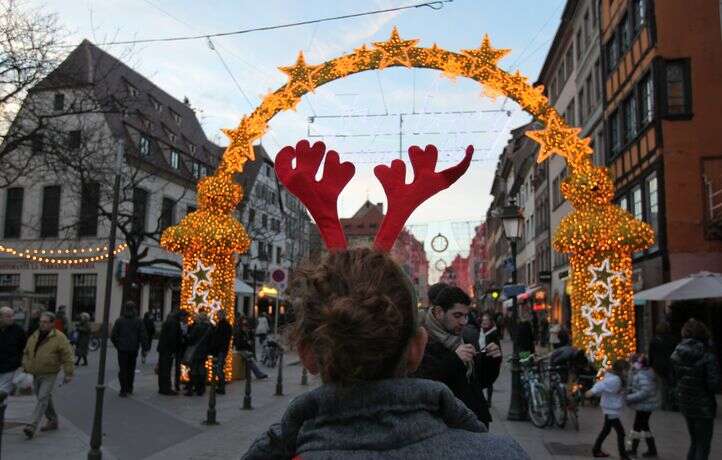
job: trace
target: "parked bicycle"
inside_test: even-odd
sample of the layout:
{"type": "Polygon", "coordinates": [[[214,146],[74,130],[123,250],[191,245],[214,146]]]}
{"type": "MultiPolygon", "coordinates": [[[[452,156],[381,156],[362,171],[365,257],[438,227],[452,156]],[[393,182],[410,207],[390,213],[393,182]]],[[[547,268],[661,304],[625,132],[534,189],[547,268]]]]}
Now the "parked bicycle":
{"type": "Polygon", "coordinates": [[[279,357],[282,352],[282,348],[280,344],[270,335],[265,341],[263,345],[261,356],[261,362],[266,366],[271,368],[275,367],[279,357]]]}
{"type": "Polygon", "coordinates": [[[529,418],[536,427],[542,428],[548,425],[550,418],[550,413],[549,398],[547,390],[541,380],[541,373],[538,368],[538,365],[533,354],[522,353],[519,358],[519,362],[521,369],[521,377],[523,392],[526,401],[529,418]]]}

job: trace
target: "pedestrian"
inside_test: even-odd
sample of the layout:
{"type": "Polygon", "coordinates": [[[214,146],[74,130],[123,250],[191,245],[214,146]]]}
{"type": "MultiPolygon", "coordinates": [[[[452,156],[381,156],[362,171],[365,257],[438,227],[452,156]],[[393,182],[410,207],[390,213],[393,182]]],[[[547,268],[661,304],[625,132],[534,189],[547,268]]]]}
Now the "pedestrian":
{"type": "Polygon", "coordinates": [[[528,314],[526,313],[522,315],[521,320],[518,324],[516,334],[515,340],[518,341],[518,346],[519,352],[527,352],[531,354],[535,352],[533,327],[528,314]]]}
{"type": "Polygon", "coordinates": [[[68,317],[67,319],[66,309],[65,305],[59,306],[56,315],[55,313],[55,318],[54,327],[58,330],[62,332],[67,338],[68,332],[67,327],[68,317]]]}
{"type": "Polygon", "coordinates": [[[691,441],[687,456],[688,460],[701,460],[709,458],[711,444],[717,407],[715,394],[720,390],[720,370],[715,356],[711,350],[709,329],[701,322],[693,318],[685,323],[681,332],[682,340],[673,353],[671,357],[676,400],[680,411],[685,418],[691,441]]]}
{"type": "Polygon", "coordinates": [[[488,434],[483,424],[442,383],[405,377],[421,362],[426,342],[426,331],[417,324],[417,304],[412,285],[402,269],[386,254],[364,248],[331,252],[317,263],[295,269],[296,320],[293,334],[302,364],[311,374],[320,376],[322,385],[295,398],[290,404],[280,422],[273,425],[256,440],[242,458],[248,460],[297,457],[306,460],[325,458],[376,459],[380,458],[521,459],[529,457],[512,438],[488,434]]]}
{"type": "Polygon", "coordinates": [[[215,327],[213,327],[211,343],[211,353],[216,359],[217,366],[214,370],[218,380],[218,386],[216,390],[216,394],[224,395],[226,382],[224,369],[230,346],[233,334],[233,328],[226,318],[225,311],[220,310],[217,314],[215,327]]]}
{"type": "Polygon", "coordinates": [[[40,317],[38,330],[31,335],[24,349],[22,366],[25,371],[33,376],[33,389],[37,399],[31,422],[24,427],[23,432],[28,439],[32,440],[44,415],[47,421],[40,431],[58,430],[58,417],[53,404],[52,395],[59,372],[62,368],[64,374],[63,383],[68,383],[72,380],[74,371],[73,360],[73,352],[66,336],[54,327],[56,318],[52,312],[43,312],[40,317]]]}
{"type": "Polygon", "coordinates": [[[670,332],[669,324],[665,321],[661,321],[655,328],[655,334],[650,342],[649,349],[649,364],[656,374],[660,383],[662,396],[661,407],[664,410],[669,410],[674,407],[672,385],[672,369],[671,356],[677,345],[678,341],[670,332]]]}
{"type": "Polygon", "coordinates": [[[424,327],[428,334],[429,340],[420,365],[414,376],[442,382],[450,388],[454,395],[470,408],[481,422],[488,426],[492,419],[483,389],[498,376],[501,362],[501,351],[495,343],[491,343],[486,346],[486,353],[477,352],[478,342],[467,337],[466,342],[461,335],[467,323],[467,316],[471,300],[465,292],[458,287],[448,286],[435,297],[436,304],[426,317],[424,327]]]}
{"type": "Polygon", "coordinates": [[[269,321],[265,313],[262,313],[258,319],[257,324],[255,331],[256,336],[258,336],[260,344],[263,345],[265,342],[267,336],[270,331],[270,326],[269,321]]]}
{"type": "Polygon", "coordinates": [[[545,312],[542,312],[540,322],[540,346],[547,349],[549,344],[550,339],[549,334],[550,336],[550,326],[545,312]]]}
{"type": "Polygon", "coordinates": [[[33,307],[31,310],[30,323],[29,321],[28,330],[26,336],[28,337],[34,333],[38,329],[39,325],[39,321],[42,310],[38,308],[33,307]]]}
{"type": "Polygon", "coordinates": [[[27,339],[24,330],[14,321],[14,310],[9,307],[0,307],[0,392],[4,392],[9,395],[13,393],[14,387],[13,381],[17,371],[21,367],[23,354],[27,339]]]}
{"type": "Polygon", "coordinates": [[[147,356],[152,346],[152,342],[156,331],[155,328],[155,322],[152,315],[148,310],[144,315],[142,320],[145,331],[144,341],[141,345],[142,349],[141,356],[141,362],[145,364],[147,356]]]}
{"type": "Polygon", "coordinates": [[[268,377],[264,372],[259,369],[253,356],[252,343],[252,338],[251,329],[246,318],[242,317],[238,322],[234,331],[233,343],[236,350],[239,351],[244,358],[247,365],[256,378],[260,380],[268,377]]]}
{"type": "Polygon", "coordinates": [[[91,333],[90,318],[91,320],[89,313],[84,312],[79,315],[79,320],[75,328],[76,339],[75,348],[75,353],[76,357],[75,366],[79,366],[82,360],[83,366],[87,366],[88,362],[87,358],[91,333]]]}
{"type": "MultiPolygon", "coordinates": [[[[470,324],[465,328],[463,336],[464,342],[474,344],[477,352],[483,355],[487,353],[487,345],[494,343],[500,349],[500,340],[498,330],[491,317],[491,314],[487,312],[481,315],[480,326],[478,329],[470,324]],[[470,331],[471,335],[467,335],[470,331]]],[[[494,378],[486,378],[485,383],[482,388],[486,393],[486,401],[490,407],[493,393],[493,384],[498,376],[498,371],[494,378]]],[[[488,369],[493,366],[487,366],[488,369]]]]}
{"type": "Polygon", "coordinates": [[[179,391],[174,391],[171,387],[171,371],[173,364],[174,358],[181,348],[182,334],[179,316],[179,312],[171,312],[162,324],[157,347],[158,355],[158,363],[157,367],[159,394],[164,395],[177,395],[179,391]]]}
{"type": "Polygon", "coordinates": [[[187,396],[193,396],[194,393],[199,396],[203,395],[205,391],[206,373],[205,363],[210,352],[212,335],[212,326],[206,313],[201,312],[196,315],[195,321],[189,329],[188,336],[188,346],[185,352],[184,360],[190,369],[190,383],[185,394],[187,396]]]}
{"type": "Polygon", "coordinates": [[[607,370],[603,379],[596,382],[592,388],[585,393],[585,397],[601,396],[600,406],[604,415],[604,425],[595,442],[592,453],[594,457],[609,457],[609,454],[602,451],[602,445],[612,428],[616,431],[617,437],[617,445],[620,459],[630,460],[625,448],[625,432],[620,419],[620,415],[625,401],[625,386],[624,377],[628,370],[630,364],[625,360],[618,360],[613,363],[612,368],[607,370]]]}
{"type": "Polygon", "coordinates": [[[657,457],[656,443],[650,428],[649,422],[651,415],[659,406],[659,399],[655,373],[649,366],[647,357],[642,352],[632,356],[630,360],[632,366],[626,398],[627,405],[635,411],[635,415],[633,427],[629,434],[631,441],[631,448],[627,454],[636,457],[639,444],[641,440],[645,440],[648,448],[642,457],[657,457]]]}
{"type": "Polygon", "coordinates": [[[552,318],[550,322],[549,329],[549,342],[553,350],[554,350],[560,347],[559,342],[560,344],[559,334],[561,331],[561,326],[556,318],[552,318]]]}
{"type": "Polygon", "coordinates": [[[123,314],[114,324],[111,335],[111,340],[117,351],[119,370],[118,376],[120,387],[119,397],[126,397],[133,394],[136,363],[139,350],[146,339],[146,331],[141,320],[137,316],[136,304],[132,301],[125,302],[123,314]]]}
{"type": "MultiPolygon", "coordinates": [[[[189,328],[188,323],[188,312],[184,310],[180,310],[178,313],[178,318],[181,329],[181,338],[179,348],[175,355],[174,378],[174,391],[179,392],[181,391],[182,370],[183,360],[188,343],[188,332],[189,328]]],[[[191,386],[188,383],[187,386],[191,386]]]]}

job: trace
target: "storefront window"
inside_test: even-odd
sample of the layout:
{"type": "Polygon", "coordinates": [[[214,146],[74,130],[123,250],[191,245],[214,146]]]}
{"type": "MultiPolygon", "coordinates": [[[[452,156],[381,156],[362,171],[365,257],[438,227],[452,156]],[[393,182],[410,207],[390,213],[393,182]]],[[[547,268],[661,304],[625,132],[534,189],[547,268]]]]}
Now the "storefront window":
{"type": "Polygon", "coordinates": [[[78,320],[80,314],[84,312],[90,315],[93,320],[95,317],[97,288],[97,274],[73,274],[73,293],[72,316],[73,320],[78,320]]]}

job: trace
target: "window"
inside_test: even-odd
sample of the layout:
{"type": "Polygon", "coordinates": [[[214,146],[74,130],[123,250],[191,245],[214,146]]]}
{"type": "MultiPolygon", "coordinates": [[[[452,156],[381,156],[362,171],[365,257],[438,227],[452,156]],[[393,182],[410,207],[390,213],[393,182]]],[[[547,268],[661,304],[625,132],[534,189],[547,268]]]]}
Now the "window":
{"type": "Polygon", "coordinates": [[[632,33],[629,18],[626,14],[621,21],[619,25],[620,45],[620,57],[629,49],[631,45],[632,33]]]}
{"type": "Polygon", "coordinates": [[[633,188],[631,196],[632,198],[631,203],[632,207],[630,211],[636,219],[643,220],[644,216],[643,214],[642,199],[642,188],[638,185],[633,188]]]}
{"type": "Polygon", "coordinates": [[[16,291],[19,287],[20,275],[18,274],[0,274],[0,292],[11,292],[16,291]]]}
{"type": "Polygon", "coordinates": [[[257,254],[259,259],[262,260],[266,260],[266,256],[265,245],[262,241],[257,241],[257,254]]]}
{"type": "Polygon", "coordinates": [[[196,161],[195,160],[192,164],[192,174],[194,178],[198,179],[201,177],[200,174],[200,163],[196,161]]]}
{"type": "Polygon", "coordinates": [[[640,100],[641,124],[645,125],[653,120],[654,116],[654,92],[652,75],[648,74],[641,80],[640,87],[640,100]]]}
{"type": "Polygon", "coordinates": [[[126,82],[128,93],[131,97],[136,97],[138,94],[138,90],[131,84],[126,82]]]}
{"type": "Polygon", "coordinates": [[[37,132],[32,135],[31,146],[31,151],[33,155],[38,155],[42,153],[44,146],[44,138],[42,133],[37,132]]]}
{"type": "Polygon", "coordinates": [[[81,185],[81,196],[80,217],[78,225],[78,237],[91,236],[96,236],[98,227],[98,216],[100,196],[100,184],[97,182],[88,182],[81,185]]]}
{"type": "Polygon", "coordinates": [[[594,65],[594,91],[595,103],[600,101],[601,97],[602,85],[602,76],[601,72],[600,63],[598,59],[594,65]]]}
{"type": "Polygon", "coordinates": [[[175,143],[177,137],[175,133],[169,132],[168,134],[169,140],[172,142],[170,143],[175,143]]]}
{"type": "Polygon", "coordinates": [[[93,274],[73,274],[73,297],[72,314],[73,320],[78,320],[80,313],[88,313],[94,319],[96,303],[96,295],[97,275],[93,274]]]}
{"type": "Polygon", "coordinates": [[[162,106],[159,101],[151,96],[150,99],[152,104],[154,108],[157,112],[161,112],[162,110],[162,106]]]}
{"type": "Polygon", "coordinates": [[[175,201],[170,198],[164,197],[162,201],[161,213],[160,220],[160,229],[161,231],[173,225],[174,225],[174,215],[175,201]]]}
{"type": "Polygon", "coordinates": [[[590,115],[593,113],[592,100],[592,96],[591,96],[593,88],[592,87],[592,75],[590,74],[586,79],[584,89],[585,100],[584,105],[586,110],[585,117],[590,115]]]}
{"type": "Polygon", "coordinates": [[[647,14],[646,9],[646,0],[632,0],[633,16],[633,27],[635,34],[646,24],[646,18],[647,14]]]}
{"type": "Polygon", "coordinates": [[[581,61],[581,58],[583,46],[582,37],[582,31],[583,30],[579,29],[576,34],[576,54],[577,62],[581,61]]]}
{"type": "Polygon", "coordinates": [[[177,124],[180,125],[181,125],[182,119],[182,117],[178,114],[172,110],[170,110],[172,117],[177,124]]]}
{"type": "Polygon", "coordinates": [[[262,214],[261,217],[261,225],[263,228],[267,228],[268,222],[268,217],[266,214],[262,214]]]}
{"type": "Polygon", "coordinates": [[[148,156],[150,153],[150,140],[147,136],[143,135],[141,135],[139,141],[139,150],[141,155],[144,156],[148,156]]]}
{"type": "Polygon", "coordinates": [[[178,152],[174,150],[172,150],[170,155],[170,159],[171,167],[174,169],[179,169],[180,165],[180,156],[178,152]]]}
{"type": "Polygon", "coordinates": [[[190,205],[188,205],[186,209],[186,215],[191,214],[191,213],[196,211],[197,210],[196,206],[190,205]]]}
{"type": "Polygon", "coordinates": [[[586,101],[585,93],[585,89],[586,88],[582,87],[576,99],[579,101],[579,125],[583,127],[586,114],[586,109],[585,105],[586,101]]]}
{"type": "Polygon", "coordinates": [[[571,75],[574,69],[574,46],[572,43],[566,52],[565,61],[566,71],[565,75],[565,79],[568,79],[571,75]]]}
{"type": "Polygon", "coordinates": [[[612,158],[617,153],[621,146],[620,130],[619,123],[619,111],[615,111],[609,118],[609,137],[611,156],[612,158]]]}
{"type": "Polygon", "coordinates": [[[276,247],[276,259],[275,263],[278,264],[280,264],[282,259],[282,248],[280,247],[276,247]]]}
{"type": "Polygon", "coordinates": [[[606,63],[608,72],[612,72],[616,68],[619,55],[619,50],[617,38],[617,34],[614,34],[606,45],[606,63]]]}
{"type": "Polygon", "coordinates": [[[148,197],[148,193],[146,190],[139,188],[134,188],[133,193],[133,209],[132,232],[137,234],[140,233],[144,233],[146,228],[146,224],[148,197]]]}
{"type": "Polygon", "coordinates": [[[628,204],[628,200],[626,196],[621,198],[620,197],[618,204],[620,207],[621,208],[628,211],[629,209],[628,204]]]}
{"type": "Polygon", "coordinates": [[[589,46],[591,42],[591,37],[593,25],[590,21],[590,15],[588,10],[584,15],[584,33],[585,47],[589,46]]]}
{"type": "Polygon", "coordinates": [[[273,250],[273,246],[271,243],[267,243],[266,250],[267,259],[270,263],[273,259],[274,252],[273,250]]]}
{"type": "Polygon", "coordinates": [[[552,101],[556,100],[557,96],[557,80],[553,78],[550,84],[550,90],[549,94],[550,98],[552,101]]]}
{"type": "Polygon", "coordinates": [[[574,98],[570,102],[568,108],[567,106],[566,117],[567,123],[571,126],[575,126],[576,124],[575,114],[576,110],[576,103],[574,98]]]}
{"type": "Polygon", "coordinates": [[[626,142],[632,141],[636,137],[637,131],[637,109],[636,98],[634,94],[633,94],[628,97],[624,103],[624,134],[626,142]]]}
{"type": "Polygon", "coordinates": [[[666,95],[666,115],[685,115],[691,112],[690,94],[691,92],[688,60],[676,60],[674,61],[666,61],[665,65],[666,87],[665,85],[666,95]]]}
{"type": "Polygon", "coordinates": [[[206,177],[208,174],[208,170],[206,165],[201,164],[200,167],[200,176],[202,177],[206,177]]]}
{"type": "MultiPolygon", "coordinates": [[[[659,233],[659,218],[658,214],[659,210],[658,182],[656,172],[650,175],[645,179],[646,201],[646,209],[647,209],[645,221],[652,227],[656,237],[659,233]]],[[[657,249],[657,243],[650,249],[657,249]]]]}
{"type": "Polygon", "coordinates": [[[47,309],[55,312],[57,292],[57,274],[34,274],[34,293],[43,294],[53,296],[48,300],[47,309]]]}
{"type": "Polygon", "coordinates": [[[81,131],[79,130],[68,131],[68,136],[67,141],[69,149],[76,149],[80,148],[81,142],[81,131]]]}
{"type": "Polygon", "coordinates": [[[558,86],[557,90],[559,95],[562,92],[565,85],[566,80],[565,76],[564,61],[560,61],[559,68],[557,72],[557,82],[558,86]]]}
{"type": "Polygon", "coordinates": [[[54,96],[53,109],[56,111],[60,111],[64,110],[65,101],[65,97],[63,93],[56,93],[54,96]]]}
{"type": "Polygon", "coordinates": [[[43,196],[41,216],[41,222],[40,237],[58,237],[60,204],[60,195],[61,191],[60,186],[56,185],[51,186],[47,186],[43,188],[43,196]]]}
{"type": "Polygon", "coordinates": [[[20,238],[21,234],[23,201],[24,195],[24,189],[20,187],[13,187],[7,189],[5,213],[4,234],[4,238],[20,238]]]}
{"type": "Polygon", "coordinates": [[[266,164],[265,167],[265,173],[267,177],[272,177],[272,169],[270,165],[266,164]]]}
{"type": "Polygon", "coordinates": [[[248,219],[248,223],[251,227],[254,224],[255,220],[255,210],[253,209],[249,209],[248,219]]]}

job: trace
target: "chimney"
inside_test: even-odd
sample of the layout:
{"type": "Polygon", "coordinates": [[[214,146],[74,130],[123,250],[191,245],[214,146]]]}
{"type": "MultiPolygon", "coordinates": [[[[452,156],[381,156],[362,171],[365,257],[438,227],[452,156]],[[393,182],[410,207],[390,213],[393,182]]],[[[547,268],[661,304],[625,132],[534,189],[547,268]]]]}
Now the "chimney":
{"type": "Polygon", "coordinates": [[[379,210],[383,215],[384,211],[383,203],[377,203],[376,206],[379,210]]]}

